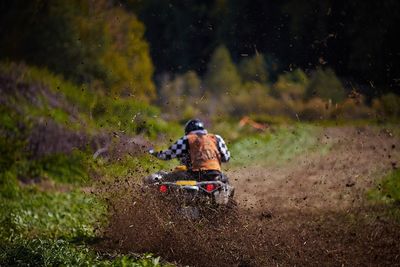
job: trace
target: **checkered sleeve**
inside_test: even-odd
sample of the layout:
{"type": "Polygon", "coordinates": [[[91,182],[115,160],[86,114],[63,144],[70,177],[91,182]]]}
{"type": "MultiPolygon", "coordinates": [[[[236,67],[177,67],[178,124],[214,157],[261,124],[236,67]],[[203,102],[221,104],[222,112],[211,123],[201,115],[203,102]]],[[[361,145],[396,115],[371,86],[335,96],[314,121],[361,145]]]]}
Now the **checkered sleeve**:
{"type": "Polygon", "coordinates": [[[161,151],[156,154],[157,158],[164,160],[169,160],[175,158],[181,158],[185,157],[188,153],[188,140],[186,136],[183,136],[183,137],[179,139],[173,144],[167,150],[161,151]]]}
{"type": "Polygon", "coordinates": [[[215,135],[217,139],[217,143],[219,151],[221,155],[221,161],[224,162],[228,162],[230,159],[230,153],[222,137],[218,135],[215,135]]]}

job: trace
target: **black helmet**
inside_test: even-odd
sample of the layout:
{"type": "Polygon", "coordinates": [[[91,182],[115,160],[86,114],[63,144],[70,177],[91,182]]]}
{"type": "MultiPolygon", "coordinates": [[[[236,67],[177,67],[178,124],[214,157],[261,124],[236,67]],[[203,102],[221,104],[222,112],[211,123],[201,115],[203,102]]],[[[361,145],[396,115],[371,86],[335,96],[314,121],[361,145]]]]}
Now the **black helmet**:
{"type": "Polygon", "coordinates": [[[203,122],[198,119],[191,119],[193,120],[189,120],[185,125],[185,134],[187,134],[192,131],[199,130],[204,130],[204,126],[203,122]]]}

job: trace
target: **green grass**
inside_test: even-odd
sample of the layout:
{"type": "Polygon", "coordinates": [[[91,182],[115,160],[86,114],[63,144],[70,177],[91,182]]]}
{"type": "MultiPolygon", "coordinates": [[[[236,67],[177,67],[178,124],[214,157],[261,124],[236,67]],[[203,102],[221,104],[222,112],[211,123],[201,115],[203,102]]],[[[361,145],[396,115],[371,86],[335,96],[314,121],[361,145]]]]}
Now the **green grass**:
{"type": "Polygon", "coordinates": [[[90,243],[97,237],[96,228],[106,223],[106,206],[94,196],[88,195],[78,190],[67,192],[43,192],[32,186],[23,188],[12,198],[6,198],[0,195],[0,266],[123,266],[161,266],[159,259],[150,255],[145,255],[139,258],[121,255],[117,255],[110,259],[99,254],[90,247],[90,243]]]}
{"type": "Polygon", "coordinates": [[[380,181],[376,187],[370,191],[368,195],[369,195],[370,199],[388,204],[393,205],[400,207],[400,170],[398,169],[393,171],[388,174],[380,181]]]}
{"type": "Polygon", "coordinates": [[[375,204],[384,205],[388,207],[386,214],[393,218],[399,222],[400,222],[400,170],[394,170],[382,178],[375,187],[367,192],[367,196],[370,201],[375,204]]]}
{"type": "Polygon", "coordinates": [[[38,105],[31,104],[29,99],[25,99],[17,94],[16,97],[9,97],[8,104],[12,106],[19,106],[20,110],[29,118],[45,117],[51,119],[69,129],[76,130],[84,130],[85,132],[92,133],[100,130],[115,131],[120,131],[129,134],[143,134],[155,139],[158,134],[167,133],[174,135],[176,131],[176,127],[172,126],[160,118],[160,110],[156,107],[142,101],[138,101],[135,97],[131,96],[123,97],[116,97],[110,94],[107,88],[103,88],[99,86],[84,84],[78,85],[64,79],[62,76],[54,74],[45,69],[13,63],[0,62],[0,73],[9,77],[13,77],[20,83],[24,83],[30,85],[37,85],[37,88],[45,87],[58,101],[58,108],[50,104],[49,96],[38,91],[36,96],[42,104],[38,105]],[[72,115],[71,110],[76,111],[72,115]]]}
{"type": "Polygon", "coordinates": [[[38,237],[71,239],[82,237],[95,237],[94,228],[96,224],[104,222],[106,210],[104,204],[98,201],[95,197],[87,195],[79,191],[65,192],[43,192],[34,186],[21,189],[17,196],[11,199],[2,198],[1,204],[1,236],[9,240],[26,237],[33,238],[38,237]]]}
{"type": "Polygon", "coordinates": [[[132,178],[137,181],[141,181],[143,177],[160,170],[170,170],[177,165],[177,161],[165,161],[159,160],[149,155],[142,155],[144,156],[136,157],[126,156],[122,158],[117,161],[110,161],[100,158],[93,161],[90,166],[92,171],[93,172],[102,177],[102,181],[111,182],[111,183],[118,179],[132,178]]]}
{"type": "Polygon", "coordinates": [[[303,124],[296,124],[292,126],[283,126],[270,133],[261,134],[244,137],[233,143],[230,147],[232,158],[232,164],[235,166],[240,166],[252,164],[282,164],[299,155],[306,152],[308,153],[312,152],[325,153],[329,150],[329,145],[322,145],[318,140],[318,138],[321,133],[322,129],[311,125],[303,124]]]}

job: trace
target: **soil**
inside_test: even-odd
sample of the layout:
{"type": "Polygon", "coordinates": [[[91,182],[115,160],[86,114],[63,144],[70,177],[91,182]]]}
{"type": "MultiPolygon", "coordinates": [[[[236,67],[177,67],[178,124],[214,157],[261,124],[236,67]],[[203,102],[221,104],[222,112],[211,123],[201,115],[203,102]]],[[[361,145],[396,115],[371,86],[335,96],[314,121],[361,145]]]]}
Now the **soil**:
{"type": "Polygon", "coordinates": [[[398,167],[400,156],[400,140],[388,131],[367,127],[333,127],[326,129],[320,137],[321,145],[328,143],[330,148],[328,153],[310,152],[284,163],[276,164],[261,164],[240,169],[232,168],[228,174],[236,188],[237,207],[218,211],[211,209],[204,210],[202,219],[195,221],[186,219],[176,214],[174,205],[155,198],[153,194],[143,190],[128,179],[109,188],[109,199],[111,210],[110,224],[104,231],[104,240],[95,246],[101,252],[146,253],[151,252],[165,260],[183,266],[366,266],[400,266],[400,224],[387,214],[387,207],[374,204],[366,199],[366,192],[376,185],[378,179],[392,169],[398,167]]]}

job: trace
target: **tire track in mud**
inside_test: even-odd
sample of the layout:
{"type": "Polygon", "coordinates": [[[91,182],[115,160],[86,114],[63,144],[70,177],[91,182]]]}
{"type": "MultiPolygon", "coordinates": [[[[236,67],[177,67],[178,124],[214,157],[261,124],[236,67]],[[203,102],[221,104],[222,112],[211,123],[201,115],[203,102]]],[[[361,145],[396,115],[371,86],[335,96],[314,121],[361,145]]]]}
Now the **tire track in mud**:
{"type": "Polygon", "coordinates": [[[109,191],[111,212],[110,224],[104,233],[105,240],[97,245],[98,250],[107,252],[142,253],[152,252],[166,260],[180,265],[201,266],[307,266],[370,265],[389,266],[400,265],[400,225],[385,216],[385,207],[372,206],[365,201],[365,191],[375,184],[375,180],[399,162],[399,140],[386,132],[366,127],[358,128],[347,128],[327,128],[321,138],[321,143],[329,142],[331,149],[325,156],[314,153],[303,155],[283,165],[248,166],[244,169],[236,169],[228,173],[236,186],[238,207],[221,213],[210,210],[204,212],[204,217],[198,221],[191,221],[176,215],[173,205],[154,199],[152,195],[144,192],[130,181],[115,184],[109,191]]]}

